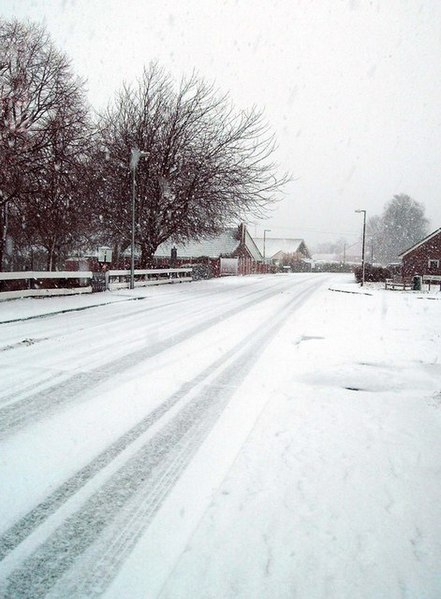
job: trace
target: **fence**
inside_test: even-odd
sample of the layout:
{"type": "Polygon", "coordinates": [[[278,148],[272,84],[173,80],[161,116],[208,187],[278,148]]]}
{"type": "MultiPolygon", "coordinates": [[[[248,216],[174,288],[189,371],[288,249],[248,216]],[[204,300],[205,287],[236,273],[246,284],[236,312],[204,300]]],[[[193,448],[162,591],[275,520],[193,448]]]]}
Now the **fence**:
{"type": "Polygon", "coordinates": [[[423,275],[422,280],[423,284],[428,284],[428,288],[430,292],[431,287],[431,283],[439,284],[440,286],[440,292],[441,290],[441,276],[439,275],[423,275]]]}
{"type": "MultiPolygon", "coordinates": [[[[134,270],[135,279],[134,283],[136,287],[183,282],[189,282],[193,280],[192,275],[192,268],[177,268],[173,269],[154,269],[134,270]]],[[[110,270],[105,273],[106,281],[106,288],[110,290],[125,288],[130,287],[130,270],[110,270]]]]}
{"type": "MultiPolygon", "coordinates": [[[[110,270],[106,272],[78,271],[34,271],[12,272],[0,272],[0,300],[29,297],[72,295],[126,288],[130,287],[130,270],[110,270]],[[19,287],[15,289],[1,289],[5,287],[19,287]]],[[[192,281],[192,268],[182,268],[178,269],[157,269],[135,270],[135,287],[192,281]]]]}
{"type": "Polygon", "coordinates": [[[54,272],[50,271],[25,271],[21,272],[0,272],[0,284],[8,286],[6,282],[11,282],[13,287],[15,282],[19,289],[0,290],[0,300],[28,297],[48,296],[59,295],[70,295],[82,293],[89,293],[92,291],[91,280],[94,274],[90,271],[58,271],[54,272]],[[74,286],[67,285],[67,280],[71,280],[74,286]]]}

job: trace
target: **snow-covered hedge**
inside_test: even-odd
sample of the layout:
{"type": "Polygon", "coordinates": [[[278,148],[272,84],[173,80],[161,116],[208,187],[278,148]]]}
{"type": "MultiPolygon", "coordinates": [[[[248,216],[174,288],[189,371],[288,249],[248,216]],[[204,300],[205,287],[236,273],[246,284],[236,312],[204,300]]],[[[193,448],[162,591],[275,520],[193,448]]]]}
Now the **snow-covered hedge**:
{"type": "MultiPolygon", "coordinates": [[[[373,266],[370,264],[365,264],[365,281],[374,282],[384,282],[392,276],[390,270],[386,268],[377,266],[373,266]]],[[[362,267],[360,266],[354,270],[354,274],[357,282],[360,283],[362,280],[362,267]]]]}

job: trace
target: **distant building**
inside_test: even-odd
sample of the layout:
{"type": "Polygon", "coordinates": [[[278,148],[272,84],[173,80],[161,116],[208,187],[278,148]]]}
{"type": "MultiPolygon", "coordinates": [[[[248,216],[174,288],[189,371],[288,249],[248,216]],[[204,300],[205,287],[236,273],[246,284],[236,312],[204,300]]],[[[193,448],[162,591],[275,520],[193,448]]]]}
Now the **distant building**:
{"type": "Polygon", "coordinates": [[[339,264],[343,262],[343,258],[341,254],[323,253],[314,253],[312,256],[313,264],[339,264]]]}
{"type": "MultiPolygon", "coordinates": [[[[361,264],[362,260],[362,241],[359,240],[349,245],[345,244],[340,251],[333,253],[314,253],[312,257],[315,265],[320,266],[328,264],[333,265],[343,265],[356,266],[361,264]]],[[[372,243],[372,239],[367,239],[365,247],[365,259],[367,263],[374,263],[374,249],[372,243]]]]}
{"type": "Polygon", "coordinates": [[[303,239],[279,238],[270,238],[255,238],[255,241],[262,255],[264,255],[266,260],[276,265],[289,264],[301,262],[310,261],[311,255],[303,239]]]}
{"type": "Polygon", "coordinates": [[[416,275],[432,275],[441,276],[441,228],[439,228],[411,247],[403,252],[399,256],[402,261],[402,277],[410,277],[416,275]]]}
{"type": "Polygon", "coordinates": [[[361,264],[361,253],[358,255],[356,249],[350,252],[346,253],[314,253],[312,256],[314,266],[319,266],[328,264],[335,265],[346,265],[355,266],[361,264]]]}

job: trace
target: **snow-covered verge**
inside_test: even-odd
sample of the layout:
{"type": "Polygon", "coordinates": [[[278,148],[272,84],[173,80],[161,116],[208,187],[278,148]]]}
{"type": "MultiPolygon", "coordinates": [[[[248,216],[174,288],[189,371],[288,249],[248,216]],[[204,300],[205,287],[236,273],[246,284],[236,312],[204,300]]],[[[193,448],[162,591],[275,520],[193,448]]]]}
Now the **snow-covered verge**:
{"type": "MultiPolygon", "coordinates": [[[[163,506],[151,530],[137,546],[107,596],[179,598],[370,598],[435,598],[441,596],[441,303],[421,299],[421,295],[389,292],[371,287],[371,295],[337,293],[324,288],[313,300],[294,314],[269,346],[234,396],[234,400],[200,453],[163,506]],[[213,486],[223,467],[226,472],[206,510],[200,498],[204,491],[203,479],[213,486]],[[245,420],[256,421],[247,438],[235,439],[245,420]]],[[[343,278],[328,286],[334,289],[360,289],[343,278]]]]}
{"type": "Polygon", "coordinates": [[[46,316],[74,311],[78,311],[97,306],[102,306],[123,301],[127,301],[139,299],[144,299],[147,295],[147,289],[137,290],[126,290],[114,292],[90,293],[92,294],[61,296],[12,299],[0,303],[0,324],[20,320],[30,319],[42,316],[46,316]]]}

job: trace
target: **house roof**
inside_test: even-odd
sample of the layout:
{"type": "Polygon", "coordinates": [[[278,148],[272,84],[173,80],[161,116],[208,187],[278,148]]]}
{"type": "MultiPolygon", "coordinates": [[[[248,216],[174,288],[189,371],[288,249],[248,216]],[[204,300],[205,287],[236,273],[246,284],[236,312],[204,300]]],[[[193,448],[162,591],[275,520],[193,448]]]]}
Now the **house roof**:
{"type": "Polygon", "coordinates": [[[245,226],[245,231],[244,242],[248,250],[252,257],[256,261],[263,261],[263,255],[258,246],[256,242],[249,233],[247,228],[245,226]]]}
{"type": "MultiPolygon", "coordinates": [[[[310,254],[303,239],[277,238],[267,238],[265,240],[265,257],[270,258],[281,252],[284,254],[293,254],[301,250],[301,246],[303,245],[306,252],[305,256],[310,257],[310,254]]],[[[264,238],[253,238],[263,256],[264,238]]]]}
{"type": "MultiPolygon", "coordinates": [[[[222,255],[229,256],[235,252],[239,247],[241,243],[240,232],[240,228],[239,227],[229,228],[220,234],[200,241],[190,241],[186,243],[175,243],[168,241],[160,245],[155,252],[155,257],[170,257],[172,248],[175,247],[179,258],[195,258],[205,256],[212,258],[217,258],[222,255]]],[[[244,243],[252,257],[258,261],[263,259],[255,243],[245,227],[244,243]]]]}
{"type": "Polygon", "coordinates": [[[400,253],[399,256],[401,258],[408,254],[427,242],[431,239],[439,234],[441,234],[441,228],[438,228],[438,229],[434,231],[418,242],[406,250],[400,253]]]}

